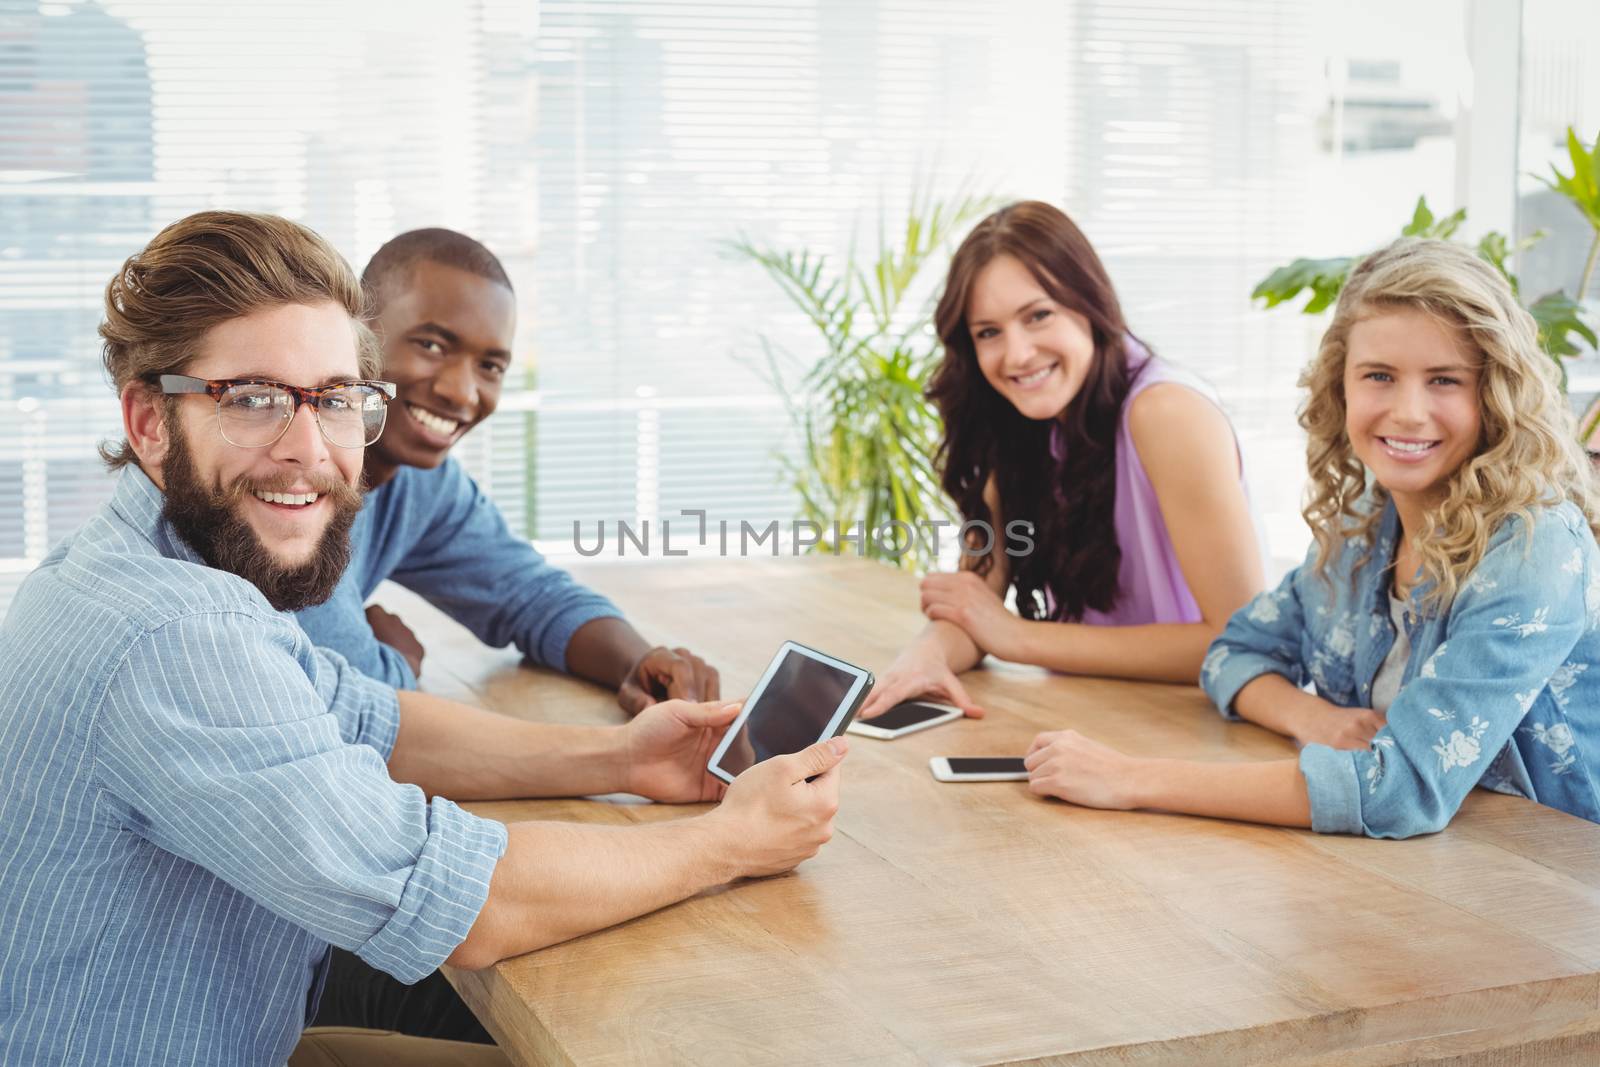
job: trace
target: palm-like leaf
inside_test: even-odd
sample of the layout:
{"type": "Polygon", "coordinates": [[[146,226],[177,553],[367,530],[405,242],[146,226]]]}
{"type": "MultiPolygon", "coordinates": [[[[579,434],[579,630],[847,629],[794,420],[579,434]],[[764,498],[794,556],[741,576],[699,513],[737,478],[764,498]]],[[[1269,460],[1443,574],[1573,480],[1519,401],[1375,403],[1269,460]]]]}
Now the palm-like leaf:
{"type": "Polygon", "coordinates": [[[1551,178],[1536,177],[1548,187],[1567,198],[1583,215],[1593,229],[1600,233],[1600,135],[1592,147],[1586,148],[1579,139],[1575,130],[1569,127],[1567,131],[1567,145],[1573,174],[1565,175],[1553,165],[1551,178]]]}
{"type": "Polygon", "coordinates": [[[939,420],[922,395],[939,351],[929,326],[933,295],[908,307],[930,264],[944,255],[951,238],[993,207],[992,199],[964,193],[946,201],[919,192],[892,242],[880,222],[877,253],[870,263],[858,262],[853,248],[836,267],[819,253],[766,248],[744,235],[727,245],[732,252],[759,265],[816,330],[821,344],[813,359],[801,359],[765,337],[761,339],[768,381],[781,393],[800,440],[800,462],[781,456],[781,468],[797,492],[804,517],[825,530],[818,551],[844,551],[833,531],[850,534],[860,522],[867,535],[864,554],[915,566],[932,562],[923,544],[916,540],[902,553],[904,531],[881,544],[870,535],[894,520],[916,531],[920,522],[945,516],[944,502],[932,458],[939,442],[939,420]]]}
{"type": "MultiPolygon", "coordinates": [[[[1562,360],[1582,352],[1573,338],[1581,338],[1595,347],[1595,331],[1588,325],[1581,300],[1600,256],[1600,145],[1586,150],[1569,128],[1569,153],[1573,158],[1574,175],[1564,175],[1553,168],[1554,179],[1539,179],[1574,202],[1597,230],[1578,290],[1578,301],[1557,290],[1526,306],[1538,324],[1540,346],[1557,363],[1564,389],[1568,373],[1562,360]]],[[[1277,268],[1255,286],[1250,297],[1272,308],[1309,290],[1311,297],[1301,309],[1303,314],[1319,314],[1336,302],[1350,273],[1360,257],[1337,257],[1321,259],[1300,258],[1277,268]]],[[[1478,255],[1498,269],[1521,301],[1520,279],[1510,268],[1511,259],[1548,236],[1542,229],[1513,243],[1497,231],[1485,234],[1474,247],[1478,255]]],[[[1435,216],[1422,196],[1418,198],[1411,220],[1402,227],[1401,235],[1452,240],[1466,219],[1464,208],[1441,219],[1435,216]]]]}

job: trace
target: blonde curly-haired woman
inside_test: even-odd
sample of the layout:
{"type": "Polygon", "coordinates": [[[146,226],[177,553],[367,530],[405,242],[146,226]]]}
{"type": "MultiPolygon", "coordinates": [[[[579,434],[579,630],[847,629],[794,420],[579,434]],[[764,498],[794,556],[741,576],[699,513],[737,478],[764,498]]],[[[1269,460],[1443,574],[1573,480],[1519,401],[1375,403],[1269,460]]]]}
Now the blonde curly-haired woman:
{"type": "Polygon", "coordinates": [[[1499,272],[1463,248],[1436,240],[1403,239],[1365,259],[1353,272],[1316,357],[1301,381],[1310,394],[1300,420],[1307,433],[1310,488],[1304,514],[1316,540],[1305,562],[1234,615],[1207,655],[1201,682],[1224,716],[1255,721],[1304,743],[1297,761],[1208,763],[1133,759],[1072,732],[1041,733],[1027,756],[1033,791],[1097,808],[1147,807],[1379,837],[1406,837],[1443,829],[1474,785],[1518,795],[1600,822],[1600,570],[1596,485],[1532,320],[1499,272]]]}

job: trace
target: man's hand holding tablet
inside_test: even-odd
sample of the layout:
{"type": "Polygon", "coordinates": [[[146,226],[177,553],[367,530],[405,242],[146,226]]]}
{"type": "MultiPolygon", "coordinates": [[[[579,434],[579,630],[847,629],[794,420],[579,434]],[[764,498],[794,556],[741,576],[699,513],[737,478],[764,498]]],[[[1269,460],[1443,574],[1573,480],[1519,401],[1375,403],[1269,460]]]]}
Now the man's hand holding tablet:
{"type": "Polygon", "coordinates": [[[845,738],[836,737],[812,745],[794,754],[773,756],[742,773],[728,789],[721,805],[705,817],[718,830],[721,847],[711,850],[713,854],[727,856],[732,863],[723,873],[723,881],[741,877],[762,877],[784,873],[815,854],[831,837],[839,800],[839,765],[849,748],[845,738]]]}
{"type": "Polygon", "coordinates": [[[835,737],[844,731],[873,686],[871,672],[790,641],[781,646],[706,766],[709,773],[728,783],[753,766],[776,755],[795,753],[819,740],[835,737]]]}
{"type": "Polygon", "coordinates": [[[838,805],[838,766],[849,748],[844,738],[825,739],[795,753],[774,755],[742,773],[730,787],[706,771],[708,754],[741,709],[741,703],[692,703],[675,699],[650,706],[625,726],[628,791],[660,801],[685,803],[722,799],[722,803],[704,816],[703,860],[710,862],[710,884],[784,873],[815,854],[831,838],[838,805]]]}
{"type": "Polygon", "coordinates": [[[668,700],[648,706],[623,727],[626,792],[668,803],[714,802],[724,794],[725,783],[706,772],[706,762],[742,706],[739,702],[693,703],[681,700],[668,700]]]}
{"type": "Polygon", "coordinates": [[[831,838],[838,801],[838,765],[849,748],[841,733],[873,684],[870,672],[791,642],[785,642],[745,703],[667,701],[651,706],[621,729],[623,736],[624,779],[628,791],[660,801],[683,803],[723,800],[697,823],[705,827],[702,852],[713,882],[783,873],[812,856],[831,838]]]}

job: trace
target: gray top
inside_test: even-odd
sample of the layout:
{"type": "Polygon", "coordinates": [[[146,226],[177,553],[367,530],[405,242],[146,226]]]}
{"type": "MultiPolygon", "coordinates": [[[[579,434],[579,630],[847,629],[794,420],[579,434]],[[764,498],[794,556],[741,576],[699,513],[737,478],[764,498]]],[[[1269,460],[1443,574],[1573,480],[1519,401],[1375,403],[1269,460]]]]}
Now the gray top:
{"type": "Polygon", "coordinates": [[[1407,601],[1390,595],[1389,599],[1390,613],[1395,629],[1395,641],[1380,667],[1372,683],[1371,700],[1373,710],[1386,715],[1388,709],[1398,695],[1406,665],[1410,655],[1410,642],[1405,623],[1407,601]]]}

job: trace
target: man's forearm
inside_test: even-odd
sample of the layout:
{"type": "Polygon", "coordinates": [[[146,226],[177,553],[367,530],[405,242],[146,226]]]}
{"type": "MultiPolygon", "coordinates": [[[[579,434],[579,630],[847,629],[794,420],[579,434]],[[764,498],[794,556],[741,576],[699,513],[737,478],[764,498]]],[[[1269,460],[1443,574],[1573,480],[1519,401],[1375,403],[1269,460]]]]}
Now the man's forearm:
{"type": "Polygon", "coordinates": [[[551,796],[577,796],[618,791],[624,788],[625,764],[620,727],[577,726],[524,722],[424,693],[400,691],[400,729],[387,765],[394,780],[416,784],[430,794],[461,800],[551,796]]]}
{"type": "Polygon", "coordinates": [[[548,822],[511,823],[507,851],[496,866],[487,900],[467,938],[446,961],[461,968],[476,969],[645,914],[736,878],[740,873],[721,857],[726,854],[706,816],[642,826],[614,827],[548,822]]]}
{"type": "Polygon", "coordinates": [[[567,672],[616,690],[621,687],[631,669],[652,646],[624,618],[609,616],[590,620],[575,631],[568,644],[565,657],[567,672]]]}

